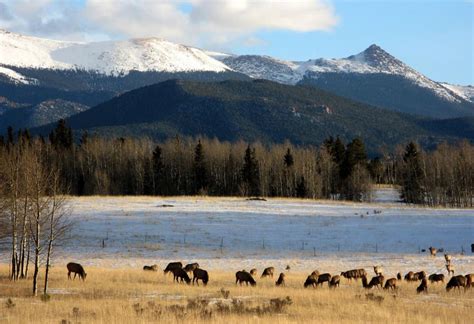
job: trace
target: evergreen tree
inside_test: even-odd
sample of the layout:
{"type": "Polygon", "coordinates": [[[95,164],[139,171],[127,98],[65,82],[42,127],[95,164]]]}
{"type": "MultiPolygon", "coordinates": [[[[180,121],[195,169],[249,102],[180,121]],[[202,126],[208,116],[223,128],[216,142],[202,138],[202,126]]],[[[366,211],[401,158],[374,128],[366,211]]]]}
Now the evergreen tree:
{"type": "Polygon", "coordinates": [[[348,144],[343,162],[341,166],[341,177],[343,180],[348,178],[351,175],[352,171],[357,164],[361,164],[365,166],[367,159],[367,155],[363,141],[359,138],[355,138],[352,142],[348,144]]]}
{"type": "Polygon", "coordinates": [[[163,194],[164,190],[163,185],[164,187],[164,166],[161,146],[157,145],[154,150],[152,154],[153,173],[154,185],[153,184],[154,190],[154,194],[158,195],[163,194]]]}
{"type": "Polygon", "coordinates": [[[424,178],[420,155],[416,143],[410,142],[406,147],[405,152],[403,158],[404,164],[402,182],[402,195],[405,201],[409,203],[424,203],[424,191],[422,187],[422,182],[424,178]]]}
{"type": "Polygon", "coordinates": [[[304,177],[305,176],[301,176],[296,187],[296,196],[300,198],[306,198],[308,194],[307,186],[306,185],[306,181],[304,177]]]}
{"type": "Polygon", "coordinates": [[[194,162],[193,167],[194,179],[194,183],[195,193],[198,193],[203,190],[207,189],[208,183],[208,173],[205,161],[203,146],[200,140],[199,141],[195,148],[194,153],[194,162]]]}
{"type": "Polygon", "coordinates": [[[242,170],[242,178],[244,183],[247,187],[249,196],[260,196],[260,178],[258,161],[256,155],[255,149],[252,149],[249,144],[245,152],[243,169],[242,170]]]}
{"type": "Polygon", "coordinates": [[[288,148],[286,153],[284,157],[284,163],[287,169],[293,166],[294,165],[294,161],[293,156],[291,153],[291,152],[290,148],[288,148]]]}
{"type": "Polygon", "coordinates": [[[52,145],[57,149],[63,149],[68,150],[72,148],[73,144],[73,137],[71,128],[66,126],[66,122],[63,118],[58,121],[57,127],[49,134],[49,139],[52,145]]]}

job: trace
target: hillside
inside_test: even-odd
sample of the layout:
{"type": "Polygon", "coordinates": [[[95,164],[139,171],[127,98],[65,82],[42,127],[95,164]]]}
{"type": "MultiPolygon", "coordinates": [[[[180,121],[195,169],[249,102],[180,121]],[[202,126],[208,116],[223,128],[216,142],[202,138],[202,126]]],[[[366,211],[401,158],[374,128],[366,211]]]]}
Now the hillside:
{"type": "MultiPolygon", "coordinates": [[[[428,120],[388,111],[346,99],[312,87],[286,85],[263,80],[256,80],[251,82],[231,81],[208,83],[178,80],[171,80],[131,91],[69,118],[67,123],[78,132],[86,130],[108,136],[147,136],[157,139],[161,139],[177,135],[217,137],[222,140],[236,141],[242,139],[249,141],[280,142],[287,140],[299,145],[318,145],[330,135],[350,139],[358,136],[363,138],[371,152],[376,152],[381,146],[392,146],[415,139],[427,146],[433,145],[443,140],[455,140],[463,137],[463,129],[459,128],[446,134],[426,125],[428,120]]],[[[54,124],[36,131],[48,132],[54,124]]]]}

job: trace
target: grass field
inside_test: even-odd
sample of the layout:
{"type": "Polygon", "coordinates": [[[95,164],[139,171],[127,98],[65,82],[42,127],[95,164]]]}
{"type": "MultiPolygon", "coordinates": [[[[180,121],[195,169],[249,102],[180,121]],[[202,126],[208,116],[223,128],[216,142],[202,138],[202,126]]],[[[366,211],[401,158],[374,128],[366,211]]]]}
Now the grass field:
{"type": "Polygon", "coordinates": [[[308,274],[288,272],[286,287],[275,287],[273,279],[257,279],[257,287],[235,286],[234,272],[210,271],[210,281],[207,287],[172,283],[172,276],[165,276],[161,271],[149,273],[139,269],[121,269],[87,268],[87,278],[85,282],[78,280],[68,282],[65,268],[57,267],[52,269],[49,300],[39,297],[30,297],[31,281],[10,282],[7,278],[8,267],[4,265],[0,267],[0,322],[15,323],[132,323],[163,322],[242,323],[249,322],[268,323],[307,323],[311,322],[332,323],[354,322],[369,323],[395,322],[400,323],[474,323],[474,289],[464,292],[446,292],[444,284],[430,284],[428,294],[416,295],[416,283],[399,282],[399,289],[395,292],[389,292],[375,288],[369,291],[362,288],[360,282],[349,282],[343,279],[340,287],[333,290],[327,287],[303,289],[303,282],[308,274]]]}

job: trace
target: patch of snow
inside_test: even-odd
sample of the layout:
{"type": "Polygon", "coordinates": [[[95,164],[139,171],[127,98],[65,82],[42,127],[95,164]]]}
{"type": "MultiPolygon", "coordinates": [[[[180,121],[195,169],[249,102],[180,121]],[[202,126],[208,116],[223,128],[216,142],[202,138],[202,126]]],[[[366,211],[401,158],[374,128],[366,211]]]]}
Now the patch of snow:
{"type": "Polygon", "coordinates": [[[455,93],[459,96],[470,102],[474,102],[474,86],[470,85],[465,86],[459,85],[455,85],[447,83],[441,83],[444,87],[455,93]]]}
{"type": "Polygon", "coordinates": [[[36,84],[37,80],[32,78],[28,78],[17,72],[11,69],[10,69],[0,66],[0,74],[7,76],[12,81],[17,84],[36,84]]]}

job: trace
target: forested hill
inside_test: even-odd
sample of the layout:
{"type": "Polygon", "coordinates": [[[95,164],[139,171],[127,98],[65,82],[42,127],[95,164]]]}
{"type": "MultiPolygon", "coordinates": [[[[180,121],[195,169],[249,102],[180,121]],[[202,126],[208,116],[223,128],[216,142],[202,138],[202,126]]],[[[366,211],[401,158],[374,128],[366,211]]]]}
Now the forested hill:
{"type": "MultiPolygon", "coordinates": [[[[242,139],[247,141],[280,142],[287,140],[299,145],[318,145],[329,136],[341,136],[344,140],[360,136],[367,145],[369,152],[377,152],[381,146],[389,147],[412,140],[416,140],[427,147],[443,140],[456,140],[473,134],[464,130],[472,125],[449,119],[449,127],[442,127],[445,121],[438,121],[435,126],[426,119],[422,119],[408,115],[384,110],[335,95],[312,87],[285,85],[269,81],[257,80],[251,82],[237,81],[228,81],[207,83],[181,80],[171,80],[131,91],[69,118],[66,123],[79,133],[85,130],[107,136],[148,136],[155,139],[163,139],[177,135],[217,137],[221,140],[235,141],[242,139]]],[[[51,125],[38,130],[46,135],[55,126],[51,125]]]]}

